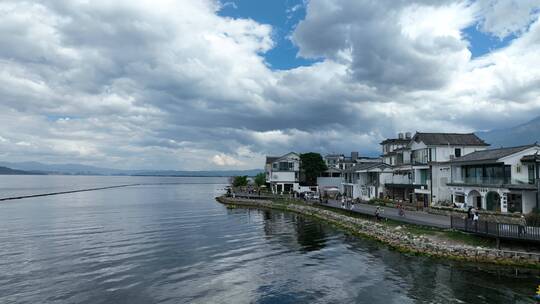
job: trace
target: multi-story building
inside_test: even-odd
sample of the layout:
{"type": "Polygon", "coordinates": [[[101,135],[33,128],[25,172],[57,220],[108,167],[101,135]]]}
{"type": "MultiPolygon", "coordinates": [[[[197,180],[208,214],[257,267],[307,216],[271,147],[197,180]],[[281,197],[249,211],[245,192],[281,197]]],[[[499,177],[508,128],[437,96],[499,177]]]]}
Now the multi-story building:
{"type": "Polygon", "coordinates": [[[494,149],[473,152],[464,156],[455,158],[447,163],[451,168],[451,179],[448,184],[454,203],[492,211],[528,213],[535,207],[539,207],[540,185],[540,146],[536,144],[523,146],[494,149]]]}
{"type": "Polygon", "coordinates": [[[300,177],[300,156],[296,153],[292,152],[279,157],[273,157],[267,156],[265,168],[266,176],[266,181],[270,186],[272,193],[280,194],[287,193],[298,192],[300,189],[299,181],[300,177]]]}
{"type": "Polygon", "coordinates": [[[384,162],[392,167],[392,175],[385,176],[384,185],[384,195],[394,200],[415,204],[419,207],[428,207],[431,202],[451,201],[450,192],[446,184],[450,178],[450,167],[445,163],[454,158],[462,156],[475,151],[487,149],[487,144],[473,133],[460,134],[454,133],[428,133],[416,132],[412,138],[409,133],[400,133],[398,138],[390,139],[381,142],[384,162]]]}
{"type": "Polygon", "coordinates": [[[425,133],[417,132],[412,138],[407,148],[410,149],[411,163],[413,172],[414,200],[417,204],[427,207],[432,203],[451,202],[451,194],[447,184],[450,180],[450,167],[447,162],[456,158],[478,151],[485,150],[489,145],[473,133],[425,133]]]}
{"type": "Polygon", "coordinates": [[[392,168],[391,170],[391,174],[385,174],[382,183],[384,183],[384,196],[392,199],[396,201],[412,202],[414,194],[413,173],[411,162],[411,149],[408,147],[411,140],[411,133],[407,132],[408,133],[399,133],[397,138],[387,139],[381,142],[383,162],[392,168]]]}
{"type": "Polygon", "coordinates": [[[354,166],[342,171],[342,191],[345,196],[354,199],[358,198],[364,200],[368,200],[372,198],[379,197],[379,194],[384,190],[384,180],[382,174],[391,174],[391,167],[383,163],[381,159],[368,159],[365,161],[358,161],[354,166]]]}

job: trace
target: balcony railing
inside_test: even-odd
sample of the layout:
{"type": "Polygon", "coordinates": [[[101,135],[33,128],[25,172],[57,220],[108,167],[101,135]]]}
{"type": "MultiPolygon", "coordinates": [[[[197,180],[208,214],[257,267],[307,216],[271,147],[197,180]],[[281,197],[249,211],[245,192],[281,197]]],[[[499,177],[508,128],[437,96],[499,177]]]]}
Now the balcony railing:
{"type": "Polygon", "coordinates": [[[496,177],[466,177],[464,178],[456,178],[452,179],[452,183],[457,184],[466,184],[487,185],[491,185],[514,184],[531,184],[528,179],[515,179],[496,177]]]}

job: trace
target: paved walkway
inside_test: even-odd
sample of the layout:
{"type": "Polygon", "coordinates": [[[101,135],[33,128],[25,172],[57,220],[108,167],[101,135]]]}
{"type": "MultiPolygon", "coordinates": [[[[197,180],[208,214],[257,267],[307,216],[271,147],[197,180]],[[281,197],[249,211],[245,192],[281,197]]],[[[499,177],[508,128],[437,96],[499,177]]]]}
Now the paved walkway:
{"type": "MultiPolygon", "coordinates": [[[[400,216],[397,208],[385,207],[381,207],[383,211],[381,217],[408,223],[441,228],[451,228],[450,217],[448,216],[431,214],[424,212],[405,210],[405,216],[400,216]]],[[[368,204],[356,203],[353,210],[349,210],[355,212],[374,216],[377,206],[368,204]]],[[[323,205],[341,209],[341,201],[333,201],[329,200],[328,204],[321,204],[323,205]]]]}
{"type": "MultiPolygon", "coordinates": [[[[398,221],[414,224],[434,227],[443,228],[451,228],[450,216],[432,214],[424,212],[405,210],[405,216],[399,216],[398,209],[390,207],[380,207],[384,210],[381,214],[382,217],[398,221]]],[[[372,205],[360,203],[356,203],[354,209],[350,211],[374,216],[377,205],[372,205]]],[[[327,204],[321,204],[325,206],[341,209],[341,201],[329,200],[327,204]]],[[[247,197],[256,199],[259,196],[256,194],[236,193],[236,197],[247,197]]],[[[261,195],[260,199],[270,199],[273,197],[261,195]]],[[[317,201],[307,201],[312,203],[319,204],[317,201]]],[[[351,209],[347,208],[345,209],[349,210],[351,209]]]]}

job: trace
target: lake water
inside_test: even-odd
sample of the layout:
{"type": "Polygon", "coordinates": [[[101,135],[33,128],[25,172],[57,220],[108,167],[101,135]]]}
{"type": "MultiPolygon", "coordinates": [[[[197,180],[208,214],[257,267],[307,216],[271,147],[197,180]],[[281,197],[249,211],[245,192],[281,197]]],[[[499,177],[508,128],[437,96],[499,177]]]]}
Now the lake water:
{"type": "Polygon", "coordinates": [[[222,193],[227,178],[87,177],[53,176],[0,176],[0,198],[15,195],[27,195],[126,184],[141,183],[146,185],[0,202],[0,303],[410,303],[534,303],[531,297],[540,281],[536,274],[515,274],[513,270],[450,262],[400,254],[372,241],[351,236],[337,229],[313,220],[286,213],[239,209],[229,210],[214,201],[214,197],[222,193]]]}

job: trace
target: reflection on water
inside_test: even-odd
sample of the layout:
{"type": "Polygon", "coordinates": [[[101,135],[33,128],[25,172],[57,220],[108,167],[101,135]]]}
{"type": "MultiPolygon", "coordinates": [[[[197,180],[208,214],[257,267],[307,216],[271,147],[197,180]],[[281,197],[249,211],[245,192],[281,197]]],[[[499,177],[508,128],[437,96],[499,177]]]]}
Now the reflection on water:
{"type": "Polygon", "coordinates": [[[151,185],[22,200],[0,205],[0,303],[253,303],[534,303],[531,298],[539,281],[537,274],[515,272],[508,269],[450,262],[400,254],[372,241],[358,238],[311,219],[288,213],[242,209],[227,209],[212,199],[222,191],[226,179],[220,179],[221,184],[191,184],[151,185]]]}

